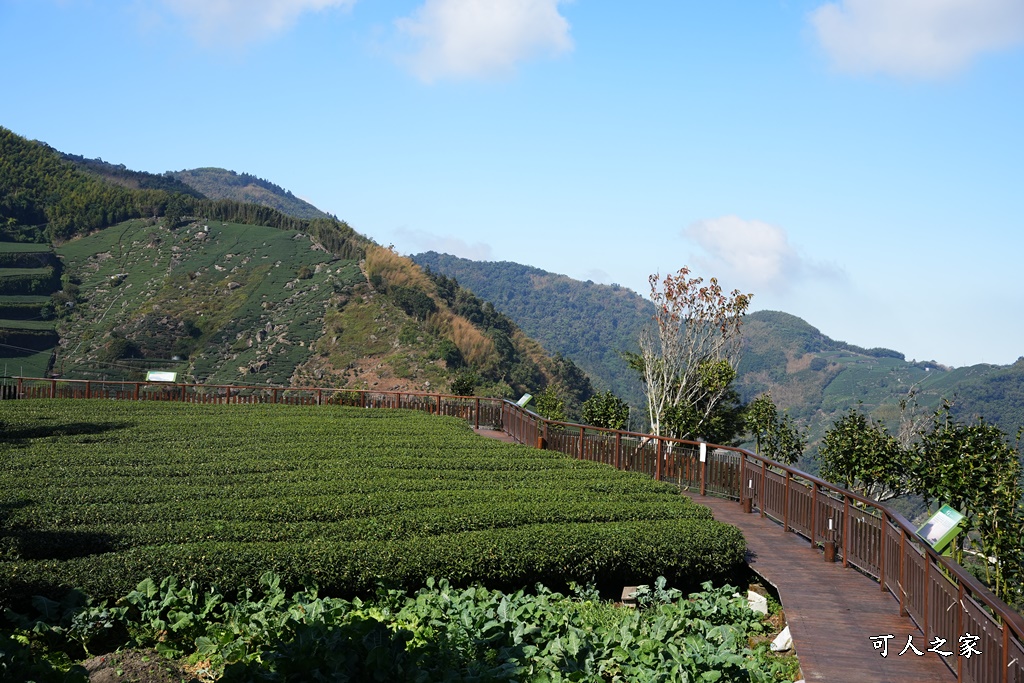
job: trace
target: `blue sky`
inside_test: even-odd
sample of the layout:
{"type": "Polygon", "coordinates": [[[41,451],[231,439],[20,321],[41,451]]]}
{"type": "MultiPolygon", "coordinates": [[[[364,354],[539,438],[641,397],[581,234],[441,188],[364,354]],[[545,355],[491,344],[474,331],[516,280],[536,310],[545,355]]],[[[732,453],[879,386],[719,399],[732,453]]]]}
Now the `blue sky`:
{"type": "Polygon", "coordinates": [[[1017,0],[751,0],[621,2],[573,0],[0,0],[0,125],[58,149],[154,172],[214,165],[267,178],[350,223],[355,229],[406,254],[433,249],[475,259],[516,261],[582,279],[621,284],[648,295],[647,275],[690,268],[754,295],[753,308],[783,310],[801,317],[833,338],[956,366],[1013,362],[1024,353],[1024,306],[1019,285],[1024,241],[1024,2],[1017,0]]]}

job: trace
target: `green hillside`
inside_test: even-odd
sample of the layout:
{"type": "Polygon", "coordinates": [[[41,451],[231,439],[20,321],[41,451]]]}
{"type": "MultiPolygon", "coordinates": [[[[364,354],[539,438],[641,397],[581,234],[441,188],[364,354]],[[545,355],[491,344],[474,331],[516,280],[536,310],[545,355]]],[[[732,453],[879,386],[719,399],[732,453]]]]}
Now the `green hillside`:
{"type": "Polygon", "coordinates": [[[181,173],[203,192],[168,174],[147,174],[103,161],[64,154],[0,128],[0,332],[0,360],[6,373],[41,376],[50,371],[67,378],[138,380],[150,369],[171,370],[191,382],[293,384],[418,391],[468,391],[514,397],[556,384],[573,415],[594,390],[585,374],[568,358],[550,356],[508,318],[459,288],[441,287],[407,259],[374,244],[341,221],[321,213],[273,183],[215,168],[181,173]]]}
{"type": "Polygon", "coordinates": [[[296,367],[308,359],[313,341],[320,335],[326,299],[321,293],[359,278],[358,266],[314,247],[309,235],[257,226],[211,222],[170,230],[156,222],[136,220],[63,244],[58,250],[77,292],[72,310],[61,322],[61,336],[70,341],[58,356],[57,369],[67,377],[128,379],[147,369],[176,370],[191,381],[287,383],[296,367]]]}

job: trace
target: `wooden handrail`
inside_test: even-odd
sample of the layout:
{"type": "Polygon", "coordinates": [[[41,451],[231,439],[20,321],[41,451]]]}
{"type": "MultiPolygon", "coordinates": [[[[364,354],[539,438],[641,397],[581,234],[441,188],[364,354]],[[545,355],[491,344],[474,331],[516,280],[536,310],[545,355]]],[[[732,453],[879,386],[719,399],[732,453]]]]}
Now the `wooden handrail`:
{"type": "MultiPolygon", "coordinates": [[[[916,528],[902,515],[873,500],[790,466],[740,448],[708,444],[707,448],[727,450],[758,460],[764,473],[769,467],[787,474],[787,485],[794,477],[807,481],[815,494],[823,489],[842,496],[844,503],[844,528],[848,525],[849,502],[854,501],[864,510],[869,510],[882,521],[879,549],[884,554],[886,524],[892,522],[901,532],[901,546],[905,548],[912,544],[922,549],[927,567],[934,564],[954,576],[961,592],[965,589],[980,603],[992,611],[999,619],[1004,630],[1004,638],[1011,631],[1019,641],[1024,641],[1024,617],[1013,610],[958,564],[935,552],[933,548],[917,536],[916,528]]],[[[647,440],[700,447],[701,442],[688,440],[662,437],[646,434],[586,426],[586,432],[601,432],[621,438],[626,436],[647,440]]],[[[579,424],[548,420],[509,401],[505,401],[511,408],[526,414],[544,425],[580,429],[585,426],[579,424]]],[[[813,543],[816,532],[813,526],[817,496],[812,503],[810,536],[813,543]]],[[[882,590],[888,590],[884,577],[885,569],[880,558],[880,582],[882,590]]],[[[764,491],[766,477],[762,476],[761,491],[764,491]]],[[[785,503],[788,517],[788,490],[785,503]]],[[[902,604],[903,600],[900,595],[894,595],[902,604]]],[[[846,560],[846,551],[844,546],[844,563],[846,560]]],[[[843,533],[844,545],[847,536],[843,533]]],[[[927,596],[928,587],[926,583],[925,592],[927,596]]],[[[763,500],[758,503],[763,507],[763,500]]]]}

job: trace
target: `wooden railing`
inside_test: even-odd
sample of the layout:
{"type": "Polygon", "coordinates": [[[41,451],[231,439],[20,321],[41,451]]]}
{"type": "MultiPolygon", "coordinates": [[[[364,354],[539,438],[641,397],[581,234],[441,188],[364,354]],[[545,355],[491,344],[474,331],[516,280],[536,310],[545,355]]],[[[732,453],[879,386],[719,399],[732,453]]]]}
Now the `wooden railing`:
{"type": "Polygon", "coordinates": [[[622,470],[640,472],[686,489],[729,498],[809,540],[812,546],[829,544],[845,567],[852,567],[875,580],[898,601],[900,613],[916,622],[930,646],[945,641],[939,648],[955,655],[942,658],[961,681],[972,683],[1024,683],[1024,620],[955,562],[936,553],[919,538],[908,520],[885,506],[813,476],[742,449],[548,420],[511,402],[494,398],[470,397],[421,392],[395,392],[322,388],[271,387],[16,378],[16,388],[0,392],[0,398],[92,398],[238,404],[269,403],[308,405],[346,405],[370,408],[406,408],[462,418],[478,428],[485,426],[503,431],[520,443],[553,450],[581,459],[600,462],[622,470]],[[959,657],[962,636],[978,636],[972,646],[984,656],[959,657]]]}

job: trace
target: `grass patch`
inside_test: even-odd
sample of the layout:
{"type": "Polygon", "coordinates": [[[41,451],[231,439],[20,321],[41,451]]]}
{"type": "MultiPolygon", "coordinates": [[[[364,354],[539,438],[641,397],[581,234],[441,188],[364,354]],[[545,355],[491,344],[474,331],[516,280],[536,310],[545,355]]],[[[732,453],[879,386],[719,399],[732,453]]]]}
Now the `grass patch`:
{"type": "Polygon", "coordinates": [[[31,276],[38,277],[51,277],[53,268],[43,267],[41,268],[0,268],[0,278],[11,278],[31,276]]]}
{"type": "Polygon", "coordinates": [[[0,242],[0,253],[46,253],[52,251],[52,247],[48,244],[13,242],[0,242]]]}
{"type": "MultiPolygon", "coordinates": [[[[5,377],[21,376],[26,377],[43,377],[48,369],[53,355],[53,350],[35,351],[27,349],[21,353],[25,355],[18,355],[18,350],[0,346],[4,356],[0,358],[0,369],[5,377]]],[[[0,417],[0,425],[4,419],[0,417]]]]}
{"type": "Polygon", "coordinates": [[[55,323],[51,321],[29,320],[18,320],[0,319],[0,329],[46,330],[50,331],[55,329],[55,323]]]}

